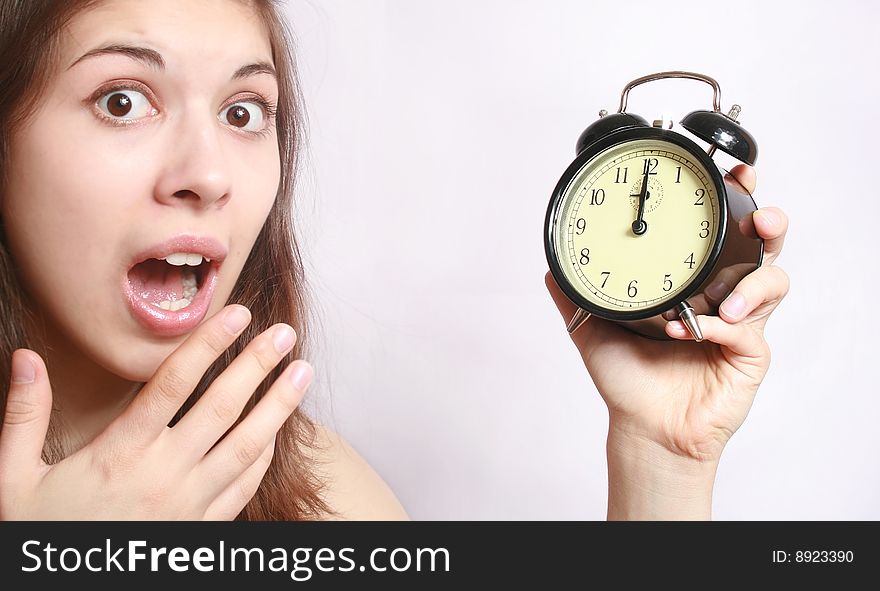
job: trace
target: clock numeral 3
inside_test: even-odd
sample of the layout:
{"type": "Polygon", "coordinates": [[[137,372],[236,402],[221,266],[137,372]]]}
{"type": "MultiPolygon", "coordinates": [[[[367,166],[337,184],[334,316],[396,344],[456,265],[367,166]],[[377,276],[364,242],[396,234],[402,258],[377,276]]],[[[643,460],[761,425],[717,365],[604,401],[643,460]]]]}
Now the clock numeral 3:
{"type": "Polygon", "coordinates": [[[709,235],[709,221],[705,220],[701,222],[701,230],[699,234],[700,239],[701,238],[707,238],[709,235]]]}
{"type": "Polygon", "coordinates": [[[628,286],[627,293],[630,298],[635,298],[638,292],[637,287],[637,280],[632,280],[628,286]]]}
{"type": "Polygon", "coordinates": [[[589,256],[590,252],[589,248],[584,248],[581,250],[580,263],[582,265],[586,265],[590,262],[589,256]]]}
{"type": "Polygon", "coordinates": [[[591,198],[590,205],[602,205],[605,199],[605,194],[604,189],[593,189],[591,193],[591,198]]]}

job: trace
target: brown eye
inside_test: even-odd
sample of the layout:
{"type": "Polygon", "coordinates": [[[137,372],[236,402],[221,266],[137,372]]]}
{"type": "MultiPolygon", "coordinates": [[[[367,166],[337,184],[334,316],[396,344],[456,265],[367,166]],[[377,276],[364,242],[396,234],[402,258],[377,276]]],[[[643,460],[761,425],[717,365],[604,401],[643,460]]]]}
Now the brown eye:
{"type": "Polygon", "coordinates": [[[97,106],[105,115],[114,122],[132,122],[140,118],[158,113],[143,93],[133,89],[123,89],[109,92],[101,97],[97,102],[97,106]]]}
{"type": "Polygon", "coordinates": [[[241,106],[236,106],[228,110],[227,115],[227,121],[237,127],[245,127],[250,120],[250,116],[247,110],[241,106]]]}
{"type": "Polygon", "coordinates": [[[248,101],[233,104],[222,111],[220,117],[232,126],[246,131],[259,132],[265,127],[264,122],[264,115],[263,108],[259,105],[248,101]]]}
{"type": "Polygon", "coordinates": [[[110,113],[116,116],[123,116],[129,113],[132,107],[132,102],[130,98],[124,94],[120,93],[115,93],[109,97],[107,105],[110,113]]]}

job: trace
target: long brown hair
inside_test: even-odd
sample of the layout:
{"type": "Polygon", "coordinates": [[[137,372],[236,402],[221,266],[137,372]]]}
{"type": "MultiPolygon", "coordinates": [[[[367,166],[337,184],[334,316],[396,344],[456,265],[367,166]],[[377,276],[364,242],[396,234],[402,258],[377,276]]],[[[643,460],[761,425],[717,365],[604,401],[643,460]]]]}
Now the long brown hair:
{"type": "MultiPolygon", "coordinates": [[[[171,424],[175,423],[190,409],[210,385],[259,333],[279,322],[289,323],[299,335],[295,348],[260,385],[244,409],[249,413],[291,360],[302,357],[310,336],[306,289],[302,263],[293,230],[292,207],[297,158],[304,140],[302,100],[298,82],[290,32],[274,0],[252,0],[249,4],[257,11],[269,35],[280,90],[276,116],[282,178],[273,206],[227,303],[239,303],[251,309],[252,322],[234,344],[211,366],[171,424]]],[[[0,197],[7,185],[11,140],[35,110],[36,98],[47,86],[59,61],[60,33],[76,14],[106,0],[0,0],[0,197]]],[[[323,484],[316,474],[316,461],[309,451],[317,447],[315,424],[298,408],[278,433],[273,460],[257,492],[237,518],[245,520],[280,520],[311,519],[332,513],[320,494],[323,484]]],[[[26,347],[46,356],[32,335],[27,334],[25,318],[34,318],[27,297],[20,284],[7,246],[3,222],[0,218],[0,396],[0,411],[5,411],[13,350],[26,347]]],[[[54,413],[43,454],[47,464],[63,460],[54,413]]]]}

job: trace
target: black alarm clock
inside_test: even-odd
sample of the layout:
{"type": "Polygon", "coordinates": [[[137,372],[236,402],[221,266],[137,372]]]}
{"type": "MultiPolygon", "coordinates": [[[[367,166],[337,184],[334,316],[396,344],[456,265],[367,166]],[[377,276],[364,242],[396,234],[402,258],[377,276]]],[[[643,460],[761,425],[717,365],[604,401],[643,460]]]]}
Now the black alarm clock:
{"type": "Polygon", "coordinates": [[[720,87],[714,79],[697,73],[676,71],[648,75],[629,82],[622,92],[619,110],[616,114],[599,113],[600,118],[579,135],[575,157],[555,187],[546,213],[544,239],[546,256],[551,271],[562,291],[580,308],[567,325],[571,334],[592,315],[613,321],[645,337],[669,340],[664,328],[666,321],[680,317],[697,342],[703,340],[696,315],[717,314],[718,306],[744,276],[761,266],[764,245],[754,228],[752,213],[758,208],[750,194],[732,175],[717,166],[712,157],[717,148],[752,166],[757,159],[757,146],[753,137],[736,122],[741,107],[734,105],[726,115],[720,108],[720,87]],[[672,123],[661,119],[649,124],[643,117],[625,111],[629,91],[640,84],[666,78],[685,78],[707,82],[714,90],[713,110],[692,111],[679,122],[683,128],[710,145],[707,150],[685,135],[672,131],[672,123]]]}

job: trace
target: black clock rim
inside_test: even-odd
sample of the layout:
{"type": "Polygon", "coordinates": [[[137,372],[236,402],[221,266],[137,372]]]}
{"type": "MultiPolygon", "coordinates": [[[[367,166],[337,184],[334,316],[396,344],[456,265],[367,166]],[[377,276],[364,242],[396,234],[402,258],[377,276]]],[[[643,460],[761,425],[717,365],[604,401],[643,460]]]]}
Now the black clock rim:
{"type": "Polygon", "coordinates": [[[598,140],[578,154],[565,171],[553,191],[545,216],[544,237],[545,254],[551,271],[558,285],[569,299],[581,308],[601,318],[624,321],[650,318],[671,309],[692,295],[711,273],[721,252],[727,230],[727,193],[721,172],[716,164],[698,144],[683,135],[664,129],[649,127],[635,127],[614,132],[598,140]],[[564,192],[580,169],[590,160],[604,150],[625,142],[640,139],[659,139],[681,146],[704,166],[715,185],[719,204],[719,229],[706,261],[701,270],[679,293],[679,297],[651,307],[630,311],[614,311],[599,307],[580,295],[566,277],[560,265],[554,239],[554,232],[564,192]]]}

